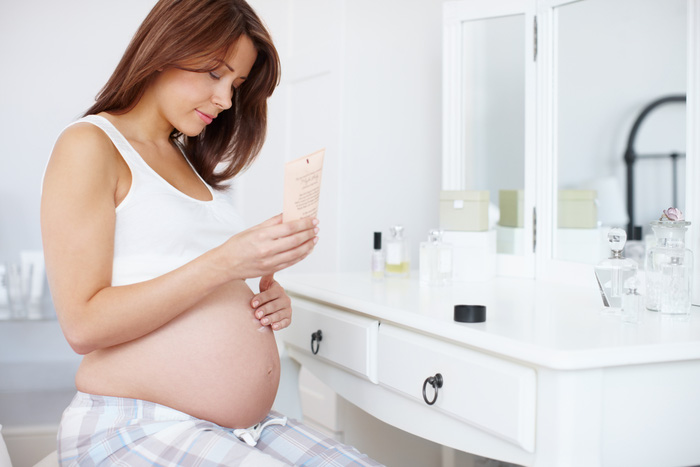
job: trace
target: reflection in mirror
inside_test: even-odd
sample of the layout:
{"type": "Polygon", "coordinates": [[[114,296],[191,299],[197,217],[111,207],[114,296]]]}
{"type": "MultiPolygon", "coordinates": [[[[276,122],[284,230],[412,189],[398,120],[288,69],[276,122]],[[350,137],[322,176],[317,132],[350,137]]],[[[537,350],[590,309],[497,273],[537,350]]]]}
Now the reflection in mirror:
{"type": "MultiPolygon", "coordinates": [[[[590,263],[596,263],[608,255],[605,237],[610,227],[627,228],[625,148],[634,122],[645,107],[657,99],[671,95],[684,95],[686,91],[686,0],[583,0],[555,8],[555,148],[558,159],[557,227],[553,255],[558,259],[590,263]]],[[[674,191],[679,209],[684,209],[685,189],[685,160],[677,159],[677,185],[673,186],[673,163],[670,154],[685,154],[685,105],[681,104],[659,106],[644,119],[637,134],[634,149],[639,156],[634,164],[634,224],[643,227],[645,235],[650,221],[657,219],[663,210],[674,204],[674,191]],[[644,155],[664,155],[657,158],[644,155]]],[[[627,255],[639,260],[643,257],[643,242],[629,237],[627,255]]]]}
{"type": "Polygon", "coordinates": [[[462,60],[464,82],[463,123],[463,154],[465,162],[465,186],[467,190],[488,191],[490,206],[490,223],[497,230],[497,252],[509,254],[523,254],[523,219],[522,196],[524,185],[525,138],[525,44],[525,15],[515,15],[462,22],[463,55],[462,60]]]}

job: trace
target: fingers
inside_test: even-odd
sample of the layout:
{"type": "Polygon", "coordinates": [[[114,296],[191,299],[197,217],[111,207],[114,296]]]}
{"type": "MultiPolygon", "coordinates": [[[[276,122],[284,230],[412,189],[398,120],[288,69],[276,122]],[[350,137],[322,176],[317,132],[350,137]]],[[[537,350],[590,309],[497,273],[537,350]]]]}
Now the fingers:
{"type": "Polygon", "coordinates": [[[258,225],[257,227],[268,227],[274,225],[281,224],[282,222],[282,214],[279,214],[259,224],[258,225]]]}
{"type": "Polygon", "coordinates": [[[263,292],[267,290],[272,286],[275,281],[274,280],[274,274],[270,274],[262,277],[261,278],[259,285],[259,289],[262,293],[263,292]]]}
{"type": "Polygon", "coordinates": [[[319,241],[318,237],[314,237],[295,248],[281,253],[276,256],[277,261],[274,267],[275,272],[285,269],[305,259],[313,250],[315,246],[319,241]]]}
{"type": "Polygon", "coordinates": [[[278,331],[287,327],[291,324],[291,318],[285,318],[273,323],[271,327],[274,331],[278,331]]]}
{"type": "Polygon", "coordinates": [[[277,239],[274,245],[274,253],[277,254],[283,253],[288,251],[292,251],[307,243],[311,240],[314,240],[319,231],[318,227],[315,227],[310,230],[304,230],[282,238],[277,239]]]}
{"type": "Polygon", "coordinates": [[[274,330],[283,329],[291,324],[291,300],[286,294],[281,286],[275,282],[268,291],[263,292],[252,298],[252,308],[256,308],[254,312],[256,318],[260,320],[261,324],[265,326],[269,326],[274,330]]]}
{"type": "MultiPolygon", "coordinates": [[[[279,271],[306,258],[313,250],[318,241],[316,235],[318,232],[318,228],[301,231],[290,236],[270,241],[261,241],[256,243],[261,247],[260,251],[261,259],[266,257],[261,264],[263,271],[261,275],[268,275],[279,271]]],[[[265,284],[261,284],[261,290],[264,289],[265,284]]]]}
{"type": "Polygon", "coordinates": [[[270,239],[278,239],[285,238],[304,232],[314,231],[318,232],[318,227],[319,222],[318,219],[307,218],[285,223],[271,224],[266,226],[266,232],[270,239]]]}
{"type": "Polygon", "coordinates": [[[283,310],[265,315],[260,319],[260,323],[264,326],[270,326],[274,330],[279,330],[290,325],[291,323],[291,309],[283,309],[283,310]]]}
{"type": "MultiPolygon", "coordinates": [[[[300,261],[310,254],[318,240],[317,235],[319,231],[317,219],[305,219],[281,224],[281,216],[276,216],[262,224],[239,233],[230,238],[221,249],[226,256],[226,263],[230,265],[231,277],[235,279],[270,276],[275,273],[300,261]]],[[[261,290],[265,290],[275,280],[271,277],[261,282],[261,290]]]]}

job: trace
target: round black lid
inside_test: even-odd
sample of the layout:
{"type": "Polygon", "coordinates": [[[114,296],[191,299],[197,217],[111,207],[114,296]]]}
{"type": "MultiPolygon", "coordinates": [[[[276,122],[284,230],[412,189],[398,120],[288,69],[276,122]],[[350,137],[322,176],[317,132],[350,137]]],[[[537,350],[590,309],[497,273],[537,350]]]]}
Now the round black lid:
{"type": "Polygon", "coordinates": [[[458,322],[475,323],[480,322],[484,322],[486,319],[486,307],[482,305],[454,305],[454,320],[458,322]]]}

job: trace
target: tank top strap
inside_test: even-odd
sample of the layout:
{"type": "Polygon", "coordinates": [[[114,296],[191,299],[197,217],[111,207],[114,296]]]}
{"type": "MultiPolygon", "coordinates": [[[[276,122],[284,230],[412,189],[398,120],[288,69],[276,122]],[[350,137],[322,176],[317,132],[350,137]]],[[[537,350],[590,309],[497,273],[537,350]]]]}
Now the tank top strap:
{"type": "Polygon", "coordinates": [[[138,167],[140,169],[146,169],[146,163],[138,153],[123,135],[110,121],[103,117],[98,115],[88,115],[72,123],[78,123],[85,122],[90,123],[100,128],[108,136],[119,152],[127,164],[132,170],[138,167]]]}

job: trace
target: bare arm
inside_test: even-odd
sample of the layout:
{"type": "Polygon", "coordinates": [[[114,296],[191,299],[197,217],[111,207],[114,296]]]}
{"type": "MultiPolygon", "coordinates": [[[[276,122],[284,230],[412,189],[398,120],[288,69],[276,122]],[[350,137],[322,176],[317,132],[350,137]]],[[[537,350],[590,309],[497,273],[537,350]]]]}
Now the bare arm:
{"type": "Polygon", "coordinates": [[[227,242],[179,268],[164,275],[145,282],[116,287],[111,287],[115,220],[115,196],[120,186],[119,155],[105,134],[91,124],[72,126],[59,138],[48,166],[44,183],[41,211],[42,235],[50,287],[61,326],[68,341],[75,351],[82,354],[136,339],[162,326],[197,303],[200,299],[225,282],[270,274],[296,263],[309,254],[315,243],[315,230],[311,219],[283,224],[279,216],[230,238],[227,242]]]}

